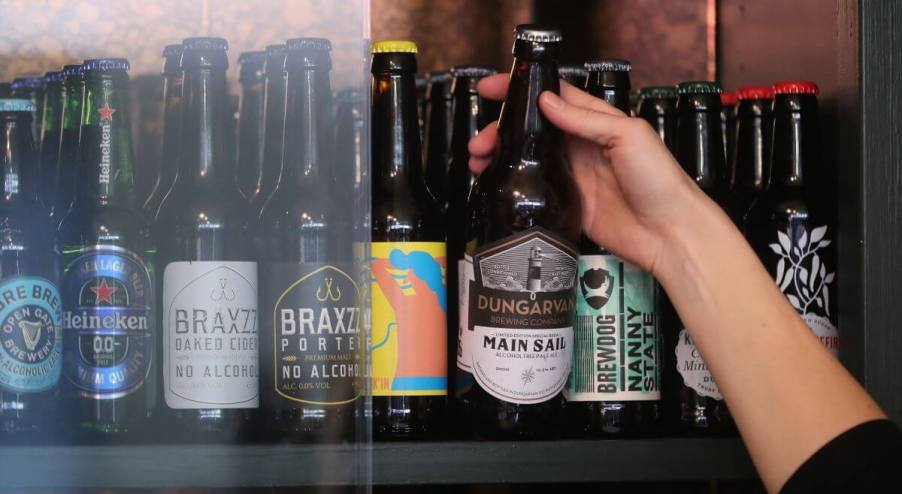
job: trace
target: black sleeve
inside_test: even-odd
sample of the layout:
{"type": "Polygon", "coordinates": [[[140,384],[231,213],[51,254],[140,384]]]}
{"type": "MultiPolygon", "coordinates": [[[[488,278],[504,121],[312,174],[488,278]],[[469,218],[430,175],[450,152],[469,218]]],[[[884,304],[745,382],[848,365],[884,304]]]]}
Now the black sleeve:
{"type": "Polygon", "coordinates": [[[902,433],[890,420],[877,420],[861,424],[839,435],[815,453],[793,474],[781,490],[782,494],[809,493],[827,494],[832,493],[873,492],[890,492],[894,485],[898,488],[902,480],[902,433]]]}

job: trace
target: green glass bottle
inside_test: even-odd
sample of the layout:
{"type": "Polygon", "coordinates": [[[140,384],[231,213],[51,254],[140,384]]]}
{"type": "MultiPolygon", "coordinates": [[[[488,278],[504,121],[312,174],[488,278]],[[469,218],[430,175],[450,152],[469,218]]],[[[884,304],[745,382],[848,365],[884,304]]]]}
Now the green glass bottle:
{"type": "Polygon", "coordinates": [[[55,195],[55,187],[61,140],[61,129],[64,92],[63,76],[61,72],[52,71],[45,74],[44,79],[46,87],[44,96],[42,134],[40,138],[40,157],[36,184],[38,197],[45,210],[52,214],[53,203],[55,195]]]}

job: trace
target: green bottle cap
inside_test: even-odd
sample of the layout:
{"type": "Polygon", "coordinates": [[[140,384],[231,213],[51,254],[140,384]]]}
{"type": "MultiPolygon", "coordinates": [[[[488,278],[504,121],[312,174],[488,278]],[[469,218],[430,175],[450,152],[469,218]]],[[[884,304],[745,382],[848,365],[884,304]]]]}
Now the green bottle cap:
{"type": "Polygon", "coordinates": [[[677,85],[678,94],[719,94],[723,91],[718,83],[710,81],[688,81],[686,82],[682,82],[677,85]]]}
{"type": "Polygon", "coordinates": [[[641,88],[640,95],[641,98],[661,99],[675,99],[677,96],[677,88],[670,86],[663,86],[659,87],[651,87],[641,88]]]}

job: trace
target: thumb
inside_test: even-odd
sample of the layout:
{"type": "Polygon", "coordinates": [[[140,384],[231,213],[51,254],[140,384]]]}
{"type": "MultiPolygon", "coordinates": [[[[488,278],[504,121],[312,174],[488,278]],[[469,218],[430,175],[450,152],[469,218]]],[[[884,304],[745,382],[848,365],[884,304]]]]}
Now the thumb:
{"type": "Polygon", "coordinates": [[[596,143],[607,148],[619,136],[624,125],[629,125],[630,119],[624,115],[618,115],[610,113],[604,113],[571,104],[553,92],[545,91],[540,95],[539,104],[544,115],[556,126],[565,132],[596,143]]]}

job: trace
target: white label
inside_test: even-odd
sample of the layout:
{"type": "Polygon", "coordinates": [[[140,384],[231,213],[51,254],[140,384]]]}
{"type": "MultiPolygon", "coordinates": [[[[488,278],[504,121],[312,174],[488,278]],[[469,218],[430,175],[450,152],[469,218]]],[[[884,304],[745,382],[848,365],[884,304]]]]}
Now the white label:
{"type": "Polygon", "coordinates": [[[170,263],[165,269],[163,282],[164,392],[166,404],[173,409],[233,408],[257,408],[259,401],[257,287],[257,265],[253,262],[200,261],[170,263]]]}
{"type": "Polygon", "coordinates": [[[471,372],[471,355],[472,351],[470,347],[471,338],[470,337],[473,332],[468,330],[469,288],[469,283],[475,279],[472,257],[466,254],[464,259],[458,261],[459,316],[457,362],[457,367],[466,372],[471,372]]]}
{"type": "Polygon", "coordinates": [[[545,402],[560,393],[566,384],[571,365],[573,329],[569,327],[535,330],[529,330],[476,326],[471,344],[473,373],[480,386],[494,397],[513,403],[530,404],[545,402]]]}
{"type": "Polygon", "coordinates": [[[676,365],[685,385],[701,396],[709,397],[721,401],[723,398],[713,378],[694,343],[688,333],[686,329],[682,329],[679,334],[676,349],[676,365]]]}
{"type": "Polygon", "coordinates": [[[817,336],[822,343],[834,356],[838,356],[839,344],[839,339],[838,330],[827,317],[809,313],[802,315],[803,319],[812,332],[817,336]]]}

